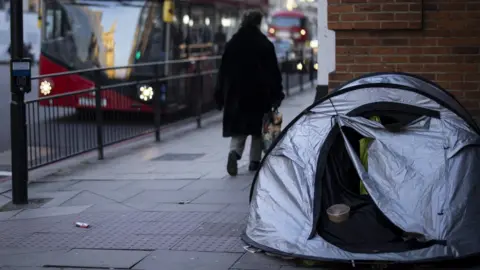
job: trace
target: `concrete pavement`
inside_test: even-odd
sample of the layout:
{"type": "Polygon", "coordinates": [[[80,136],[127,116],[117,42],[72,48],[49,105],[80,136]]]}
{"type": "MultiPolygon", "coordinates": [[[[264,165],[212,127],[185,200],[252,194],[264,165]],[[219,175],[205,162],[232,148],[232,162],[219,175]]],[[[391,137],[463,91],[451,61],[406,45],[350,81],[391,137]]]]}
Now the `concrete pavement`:
{"type": "MultiPolygon", "coordinates": [[[[35,199],[27,208],[17,209],[9,204],[10,192],[0,194],[0,203],[6,211],[0,212],[0,269],[42,269],[47,266],[51,269],[85,268],[92,269],[131,269],[180,270],[203,269],[207,270],[248,269],[297,269],[292,261],[280,260],[260,254],[245,253],[244,244],[239,237],[243,231],[248,208],[248,196],[253,175],[246,170],[247,160],[241,160],[238,177],[228,177],[225,167],[229,140],[221,137],[221,125],[217,123],[158,144],[152,143],[131,150],[128,154],[82,166],[83,170],[71,170],[38,180],[29,186],[30,198],[35,199]],[[91,228],[76,228],[74,222],[87,222],[91,228]]],[[[284,101],[281,108],[285,125],[314,100],[314,91],[308,90],[284,101]]]]}

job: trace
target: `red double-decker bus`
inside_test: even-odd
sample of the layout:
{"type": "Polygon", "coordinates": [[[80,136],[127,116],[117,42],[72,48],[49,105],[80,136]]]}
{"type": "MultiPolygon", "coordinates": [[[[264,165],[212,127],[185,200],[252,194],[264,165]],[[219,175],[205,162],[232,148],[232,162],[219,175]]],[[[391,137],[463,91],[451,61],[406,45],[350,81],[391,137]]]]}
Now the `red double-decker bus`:
{"type": "MultiPolygon", "coordinates": [[[[239,24],[241,13],[245,8],[258,8],[264,10],[268,9],[268,0],[188,0],[184,1],[174,0],[174,15],[168,31],[163,16],[163,0],[44,0],[41,5],[42,13],[41,28],[42,37],[39,64],[40,75],[92,68],[103,68],[153,62],[185,60],[183,64],[169,64],[167,77],[191,72],[194,67],[191,60],[200,60],[217,55],[214,37],[221,33],[228,39],[234,32],[239,24]],[[165,39],[170,40],[168,48],[165,39]]],[[[80,74],[46,77],[39,82],[39,97],[45,97],[92,88],[98,81],[103,86],[138,80],[155,78],[164,67],[143,65],[127,69],[107,70],[99,72],[87,72],[80,74]]],[[[127,87],[107,89],[101,91],[102,106],[104,110],[132,111],[152,111],[152,85],[136,85],[127,87]]],[[[213,104],[213,91],[215,80],[213,75],[203,78],[203,86],[198,85],[190,80],[171,80],[166,83],[166,113],[182,110],[189,106],[192,98],[191,92],[202,88],[204,105],[213,104]]],[[[42,100],[40,105],[70,107],[80,109],[90,109],[95,107],[95,95],[88,93],[63,98],[42,100]]],[[[218,61],[200,61],[200,68],[204,70],[214,70],[218,61]]]]}
{"type": "Polygon", "coordinates": [[[283,10],[285,11],[279,11],[272,14],[268,29],[268,33],[269,37],[276,39],[289,39],[293,41],[296,47],[306,45],[311,39],[313,33],[311,31],[311,23],[307,17],[303,12],[295,10],[293,11],[283,10]]]}

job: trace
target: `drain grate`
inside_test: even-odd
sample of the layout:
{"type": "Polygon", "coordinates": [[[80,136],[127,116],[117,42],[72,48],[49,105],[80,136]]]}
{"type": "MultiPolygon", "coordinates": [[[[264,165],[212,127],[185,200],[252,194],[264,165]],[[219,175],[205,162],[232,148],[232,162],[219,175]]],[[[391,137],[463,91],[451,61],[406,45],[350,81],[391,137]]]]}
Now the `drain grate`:
{"type": "Polygon", "coordinates": [[[192,161],[204,156],[206,154],[204,153],[167,153],[152,159],[154,161],[192,161]]]}
{"type": "Polygon", "coordinates": [[[10,202],[0,207],[0,212],[12,211],[16,210],[29,209],[34,209],[39,208],[48,202],[52,200],[52,198],[36,198],[32,199],[29,199],[28,204],[22,205],[16,205],[12,203],[14,202],[10,202]]]}

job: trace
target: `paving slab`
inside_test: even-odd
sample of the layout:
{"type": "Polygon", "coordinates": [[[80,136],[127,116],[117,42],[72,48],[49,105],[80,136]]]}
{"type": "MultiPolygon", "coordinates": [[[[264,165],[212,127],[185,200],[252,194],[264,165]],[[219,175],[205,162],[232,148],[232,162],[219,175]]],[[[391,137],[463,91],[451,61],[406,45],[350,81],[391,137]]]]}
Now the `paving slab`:
{"type": "Polygon", "coordinates": [[[249,181],[241,181],[245,179],[206,179],[204,180],[199,180],[189,184],[182,188],[182,190],[207,190],[205,191],[214,190],[242,190],[251,184],[249,181]]]}
{"type": "Polygon", "coordinates": [[[76,196],[80,191],[47,191],[45,192],[32,192],[32,193],[28,195],[32,198],[51,198],[51,200],[43,205],[42,204],[42,208],[57,207],[63,204],[63,203],[76,196]]]}
{"type": "Polygon", "coordinates": [[[284,260],[275,257],[269,256],[263,253],[254,253],[246,252],[231,268],[246,269],[252,270],[275,269],[279,269],[283,266],[287,266],[294,267],[295,265],[293,261],[284,260]]]}
{"type": "Polygon", "coordinates": [[[227,237],[205,236],[186,236],[173,247],[170,250],[189,251],[214,252],[242,253],[246,251],[244,249],[245,243],[238,237],[227,237]]]}
{"type": "Polygon", "coordinates": [[[29,184],[28,188],[30,192],[47,192],[58,191],[68,187],[77,183],[79,181],[47,181],[43,182],[34,182],[29,184]]]}
{"type": "Polygon", "coordinates": [[[10,219],[31,219],[43,217],[50,217],[54,216],[67,215],[76,214],[81,212],[85,210],[92,205],[84,205],[82,206],[72,206],[56,207],[46,208],[30,209],[24,210],[13,217],[10,219]]]}
{"type": "Polygon", "coordinates": [[[243,203],[248,204],[249,202],[249,192],[241,191],[208,191],[203,194],[203,195],[192,201],[192,203],[217,203],[221,204],[224,203],[228,204],[235,203],[243,203]]]}
{"type": "Polygon", "coordinates": [[[92,268],[96,267],[105,268],[121,268],[126,269],[130,268],[147,256],[150,252],[140,251],[110,250],[98,250],[78,249],[74,249],[58,257],[49,258],[45,264],[46,266],[61,267],[84,267],[92,268]]]}
{"type": "Polygon", "coordinates": [[[221,210],[221,212],[226,212],[243,213],[248,213],[250,209],[249,206],[249,204],[241,203],[243,204],[230,204],[226,207],[221,210]]]}
{"type": "Polygon", "coordinates": [[[159,171],[154,171],[150,174],[127,174],[117,175],[118,179],[125,180],[147,180],[178,179],[194,179],[194,180],[202,178],[206,173],[204,172],[183,172],[179,171],[175,172],[165,172],[159,169],[159,171]]]}
{"type": "Polygon", "coordinates": [[[122,203],[122,204],[137,210],[142,211],[163,211],[161,210],[154,210],[156,206],[157,206],[161,203],[153,202],[144,202],[138,201],[128,202],[128,200],[122,203]]]}
{"type": "Polygon", "coordinates": [[[90,191],[93,193],[104,197],[114,201],[117,202],[122,202],[144,191],[145,191],[145,189],[136,187],[134,186],[127,186],[121,188],[117,190],[108,190],[90,191]]]}
{"type": "Polygon", "coordinates": [[[242,254],[228,253],[210,253],[202,252],[180,251],[165,251],[156,251],[152,253],[135,266],[132,269],[153,270],[163,269],[174,270],[227,270],[242,254]]]}
{"type": "Polygon", "coordinates": [[[81,180],[76,183],[65,188],[65,190],[88,190],[92,191],[107,190],[115,190],[120,188],[131,183],[132,182],[126,181],[104,181],[92,180],[94,181],[86,180],[81,180]]]}
{"type": "Polygon", "coordinates": [[[120,190],[132,188],[142,189],[147,190],[177,190],[182,188],[190,184],[196,180],[140,180],[132,183],[120,189],[120,190]]]}
{"type": "Polygon", "coordinates": [[[127,203],[142,203],[146,202],[167,203],[179,203],[190,202],[201,196],[201,195],[206,192],[202,191],[169,191],[153,190],[149,190],[141,193],[125,201],[127,203]]]}
{"type": "Polygon", "coordinates": [[[6,220],[14,216],[20,212],[22,211],[20,210],[16,210],[12,211],[0,212],[0,221],[6,220]]]}
{"type": "MultiPolygon", "coordinates": [[[[343,268],[337,267],[334,268],[330,267],[304,267],[296,266],[298,267],[292,266],[283,266],[279,269],[282,270],[330,270],[347,269],[351,269],[351,267],[349,266],[341,267],[343,268]]],[[[361,269],[360,267],[359,269],[361,269]]]]}
{"type": "Polygon", "coordinates": [[[90,205],[109,204],[114,203],[116,202],[112,200],[96,194],[92,192],[88,191],[82,191],[74,197],[63,203],[61,206],[71,206],[86,205],[90,205]]]}
{"type": "Polygon", "coordinates": [[[41,267],[34,267],[12,266],[7,266],[0,268],[2,270],[106,270],[103,268],[67,268],[61,267],[63,268],[53,267],[47,267],[49,268],[41,267]]]}
{"type": "Polygon", "coordinates": [[[85,212],[131,212],[136,210],[136,209],[120,203],[107,203],[105,204],[96,204],[92,206],[85,210],[85,212]]]}
{"type": "Polygon", "coordinates": [[[0,195],[0,207],[4,205],[9,203],[11,201],[11,197],[3,196],[5,195],[0,195]]]}

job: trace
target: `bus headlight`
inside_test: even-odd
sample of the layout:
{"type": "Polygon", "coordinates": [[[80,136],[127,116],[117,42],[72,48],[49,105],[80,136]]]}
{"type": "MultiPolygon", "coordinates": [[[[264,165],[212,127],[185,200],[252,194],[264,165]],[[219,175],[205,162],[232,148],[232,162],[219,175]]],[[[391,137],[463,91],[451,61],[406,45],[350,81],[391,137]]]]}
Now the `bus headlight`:
{"type": "Polygon", "coordinates": [[[53,88],[51,83],[49,81],[45,80],[42,80],[39,87],[42,95],[49,95],[51,92],[52,88],[53,88]]]}
{"type": "Polygon", "coordinates": [[[296,67],[298,71],[299,69],[299,71],[303,70],[303,64],[301,63],[297,63],[296,67]]]}
{"type": "Polygon", "coordinates": [[[144,101],[148,101],[152,99],[154,94],[153,88],[152,87],[147,85],[144,85],[139,88],[139,98],[144,101]]]}

